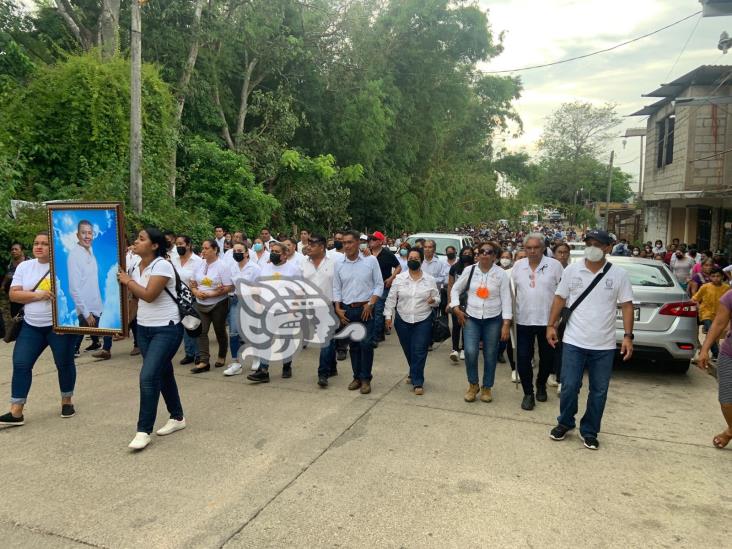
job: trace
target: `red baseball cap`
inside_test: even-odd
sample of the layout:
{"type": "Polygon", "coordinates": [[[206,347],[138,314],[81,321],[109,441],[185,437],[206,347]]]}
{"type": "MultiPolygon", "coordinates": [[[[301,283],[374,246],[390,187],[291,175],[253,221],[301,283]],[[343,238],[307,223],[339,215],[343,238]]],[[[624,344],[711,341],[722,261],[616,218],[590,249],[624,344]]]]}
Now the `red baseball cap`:
{"type": "Polygon", "coordinates": [[[372,239],[376,239],[382,241],[386,240],[385,239],[385,237],[383,233],[379,231],[375,231],[370,237],[372,239]]]}

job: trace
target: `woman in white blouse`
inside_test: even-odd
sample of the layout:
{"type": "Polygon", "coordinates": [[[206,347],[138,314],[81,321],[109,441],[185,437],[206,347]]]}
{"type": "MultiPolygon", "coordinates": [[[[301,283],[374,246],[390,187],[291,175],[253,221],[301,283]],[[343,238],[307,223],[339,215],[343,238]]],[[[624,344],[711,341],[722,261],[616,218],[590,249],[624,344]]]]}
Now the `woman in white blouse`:
{"type": "Polygon", "coordinates": [[[255,263],[261,268],[270,261],[269,252],[266,248],[261,238],[256,238],[253,243],[252,250],[254,253],[250,256],[250,260],[255,263]]]}
{"type": "Polygon", "coordinates": [[[484,402],[491,402],[499,344],[499,342],[508,340],[513,313],[510,280],[505,271],[494,263],[500,248],[495,242],[484,242],[478,247],[477,264],[465,269],[451,290],[451,306],[458,321],[463,328],[466,369],[469,385],[464,401],[474,402],[480,389],[480,399],[484,402]],[[478,360],[481,342],[483,346],[484,367],[482,388],[479,387],[478,360]],[[461,293],[463,297],[461,308],[461,293]]]}
{"type": "Polygon", "coordinates": [[[409,251],[407,258],[408,271],[401,273],[395,278],[385,304],[384,314],[387,329],[391,329],[393,323],[409,366],[409,377],[416,395],[422,395],[424,391],[424,371],[429,347],[432,342],[432,312],[440,303],[439,292],[434,277],[422,272],[421,266],[424,258],[422,249],[415,248],[409,251]]]}
{"type": "Polygon", "coordinates": [[[130,275],[124,272],[118,273],[118,279],[138,301],[138,340],[143,358],[142,368],[140,374],[140,405],[136,435],[129,445],[130,449],[141,450],[149,444],[156,417],[159,397],[162,393],[170,416],[166,424],[156,432],[161,437],[185,428],[186,424],[175,378],[172,361],[182,341],[183,329],[176,300],[176,277],[173,265],[165,259],[167,251],[167,243],[162,231],[149,227],[140,232],[133,248],[141,259],[130,275]]]}
{"type": "Polygon", "coordinates": [[[41,232],[36,235],[33,245],[33,252],[35,259],[21,262],[15,270],[10,287],[9,297],[11,302],[23,305],[24,316],[18,337],[14,345],[12,358],[13,368],[11,388],[10,412],[0,416],[0,425],[19,426],[24,424],[23,411],[32,382],[32,370],[37,360],[46,348],[50,346],[57,370],[61,396],[61,417],[68,418],[75,414],[72,398],[74,391],[76,376],[76,369],[74,359],[74,351],[77,338],[76,334],[58,334],[53,331],[52,306],[53,295],[51,291],[49,253],[49,237],[47,232],[41,232]]]}
{"type": "MultiPolygon", "coordinates": [[[[192,246],[190,237],[185,235],[181,235],[176,238],[176,248],[177,254],[173,255],[171,261],[183,283],[190,286],[196,272],[203,261],[201,258],[192,251],[192,246]]],[[[185,352],[185,356],[180,362],[181,365],[192,364],[198,357],[198,343],[197,338],[190,337],[184,330],[183,341],[185,352]]]]}
{"type": "Polygon", "coordinates": [[[228,338],[226,328],[226,323],[228,311],[228,293],[233,290],[229,265],[219,258],[219,248],[216,240],[211,239],[203,241],[201,255],[203,261],[199,266],[191,283],[191,290],[197,301],[197,309],[201,317],[201,334],[198,339],[199,357],[195,367],[190,370],[196,374],[210,370],[210,355],[208,334],[210,326],[213,325],[218,345],[218,353],[215,367],[223,367],[227,356],[228,338]]]}

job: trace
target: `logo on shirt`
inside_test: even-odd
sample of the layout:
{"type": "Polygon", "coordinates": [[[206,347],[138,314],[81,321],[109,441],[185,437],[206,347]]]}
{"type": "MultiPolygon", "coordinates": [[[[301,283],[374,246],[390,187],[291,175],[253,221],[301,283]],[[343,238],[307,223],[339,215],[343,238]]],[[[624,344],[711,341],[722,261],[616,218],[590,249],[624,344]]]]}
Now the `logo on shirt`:
{"type": "Polygon", "coordinates": [[[612,290],[614,285],[614,280],[611,278],[605,278],[605,289],[610,290],[612,290]]]}
{"type": "Polygon", "coordinates": [[[340,322],[329,299],[311,281],[280,276],[262,278],[255,282],[248,282],[242,278],[237,281],[238,313],[239,335],[243,342],[239,352],[241,361],[251,356],[267,362],[278,361],[289,362],[303,347],[304,343],[317,347],[326,347],[333,338],[360,341],[366,337],[366,327],[359,323],[352,323],[336,334],[340,322]]]}
{"type": "Polygon", "coordinates": [[[582,279],[579,277],[574,277],[570,279],[568,283],[568,287],[571,293],[575,293],[583,288],[584,286],[582,279]]]}

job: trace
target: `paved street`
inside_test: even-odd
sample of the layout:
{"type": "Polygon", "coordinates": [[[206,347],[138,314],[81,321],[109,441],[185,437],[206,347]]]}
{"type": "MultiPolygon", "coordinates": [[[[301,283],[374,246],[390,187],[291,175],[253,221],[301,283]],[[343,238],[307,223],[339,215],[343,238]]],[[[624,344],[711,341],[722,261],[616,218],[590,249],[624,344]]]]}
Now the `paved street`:
{"type": "MultiPolygon", "coordinates": [[[[134,435],[138,402],[138,358],[128,356],[130,342],[115,343],[112,361],[95,362],[88,356],[78,360],[77,417],[60,419],[55,372],[48,351],[37,365],[24,427],[0,430],[2,449],[0,547],[470,547],[723,547],[729,544],[725,525],[732,514],[732,452],[715,450],[710,441],[723,425],[716,398],[714,379],[694,369],[686,376],[665,375],[648,367],[619,370],[612,381],[599,452],[586,451],[575,433],[562,443],[547,438],[559,407],[555,392],[532,412],[520,411],[521,392],[511,383],[508,365],[499,365],[494,403],[465,403],[462,398],[466,385],[463,365],[450,365],[447,344],[430,355],[424,397],[415,397],[404,383],[406,367],[395,334],[378,351],[372,395],[364,396],[346,390],[351,363],[339,363],[341,373],[326,391],[315,386],[317,350],[308,349],[296,360],[294,378],[283,381],[275,364],[270,385],[250,386],[243,376],[224,378],[219,370],[197,376],[177,365],[178,380],[189,427],[167,438],[156,437],[143,453],[134,454],[125,447],[134,435]]],[[[0,355],[3,400],[9,396],[11,346],[2,344],[0,355]]],[[[158,426],[167,418],[161,401],[158,426]]]]}

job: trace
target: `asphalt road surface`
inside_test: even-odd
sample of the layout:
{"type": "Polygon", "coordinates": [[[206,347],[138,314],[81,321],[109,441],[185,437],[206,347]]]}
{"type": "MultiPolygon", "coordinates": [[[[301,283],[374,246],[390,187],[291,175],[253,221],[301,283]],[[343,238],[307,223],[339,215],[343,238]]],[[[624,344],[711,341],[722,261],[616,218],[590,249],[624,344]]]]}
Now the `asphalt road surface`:
{"type": "MultiPolygon", "coordinates": [[[[37,364],[23,428],[0,428],[1,468],[0,547],[207,547],[436,547],[729,547],[727,525],[732,514],[732,451],[712,448],[712,436],[723,429],[713,378],[695,369],[682,377],[643,365],[615,371],[597,453],[585,449],[576,433],[557,443],[547,437],[559,409],[555,391],[531,413],[520,410],[521,392],[511,381],[508,365],[499,365],[492,403],[464,403],[465,364],[450,365],[448,343],[429,355],[424,396],[416,397],[405,383],[406,364],[394,334],[376,352],[373,392],[366,396],[347,391],[351,362],[339,362],[340,374],[325,391],[316,387],[317,349],[308,349],[296,359],[293,379],[280,379],[281,366],[271,366],[272,382],[254,387],[242,376],[224,378],[220,370],[193,376],[186,367],[175,366],[189,428],[168,437],[155,437],[146,450],[136,454],[127,449],[137,421],[139,357],[129,357],[130,342],[115,342],[112,361],[96,362],[87,355],[78,360],[75,418],[61,419],[56,375],[48,350],[37,364]]],[[[0,386],[9,399],[12,346],[0,343],[0,386]]],[[[168,419],[161,399],[157,428],[168,419]]]]}

